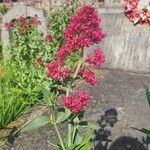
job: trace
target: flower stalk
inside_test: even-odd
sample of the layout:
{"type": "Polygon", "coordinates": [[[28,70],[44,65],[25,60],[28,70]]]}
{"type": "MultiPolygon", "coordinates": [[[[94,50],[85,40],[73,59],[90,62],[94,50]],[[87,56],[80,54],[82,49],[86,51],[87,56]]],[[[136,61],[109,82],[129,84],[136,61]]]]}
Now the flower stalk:
{"type": "Polygon", "coordinates": [[[76,77],[82,65],[82,61],[80,61],[77,67],[74,75],[73,78],[77,78],[76,77]]]}
{"type": "Polygon", "coordinates": [[[68,124],[68,148],[71,147],[72,143],[72,126],[69,122],[68,124]]]}
{"type": "Polygon", "coordinates": [[[52,125],[54,125],[54,128],[56,132],[60,142],[60,144],[63,150],[66,150],[61,136],[58,128],[56,122],[52,125]]]}

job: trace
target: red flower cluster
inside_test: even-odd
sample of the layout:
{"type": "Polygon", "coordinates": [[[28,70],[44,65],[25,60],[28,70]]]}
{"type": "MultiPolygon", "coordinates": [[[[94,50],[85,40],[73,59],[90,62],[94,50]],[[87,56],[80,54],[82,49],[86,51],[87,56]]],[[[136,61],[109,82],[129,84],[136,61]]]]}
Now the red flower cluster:
{"type": "Polygon", "coordinates": [[[20,25],[25,25],[26,23],[26,18],[25,18],[22,16],[21,15],[18,19],[18,22],[22,24],[20,25]]]}
{"type": "Polygon", "coordinates": [[[4,2],[3,3],[7,8],[11,8],[13,5],[13,0],[4,0],[0,2],[4,2]]]}
{"type": "Polygon", "coordinates": [[[41,22],[38,18],[36,14],[35,17],[34,17],[29,20],[30,24],[37,26],[41,24],[41,22]]]}
{"type": "MultiPolygon", "coordinates": [[[[26,19],[25,17],[21,16],[17,19],[17,22],[20,23],[19,30],[20,35],[23,35],[30,31],[30,25],[32,25],[37,26],[41,24],[40,20],[37,19],[39,18],[35,15],[36,16],[30,19],[26,19]]],[[[5,27],[9,30],[13,28],[15,24],[16,23],[13,23],[12,21],[8,23],[5,23],[5,27]]]]}
{"type": "Polygon", "coordinates": [[[89,69],[85,68],[83,72],[82,76],[89,84],[94,85],[97,83],[96,77],[94,73],[95,72],[93,72],[89,69]]]}
{"type": "Polygon", "coordinates": [[[71,53],[69,45],[68,47],[63,47],[58,50],[57,55],[58,61],[62,64],[64,64],[65,57],[71,53]]]}
{"type": "Polygon", "coordinates": [[[4,24],[6,25],[4,25],[7,30],[9,30],[13,28],[14,26],[13,22],[11,21],[7,23],[4,24]]]}
{"type": "Polygon", "coordinates": [[[43,63],[43,61],[41,57],[37,57],[35,60],[35,64],[40,65],[44,64],[43,63]]]}
{"type": "Polygon", "coordinates": [[[130,20],[131,21],[135,23],[133,24],[137,24],[137,23],[141,24],[145,24],[150,25],[150,9],[145,8],[141,8],[138,6],[139,0],[124,0],[125,2],[125,14],[130,20]]]}
{"type": "Polygon", "coordinates": [[[45,43],[46,41],[47,43],[52,41],[52,35],[48,33],[45,37],[44,41],[45,39],[45,43]]]}
{"type": "Polygon", "coordinates": [[[59,62],[58,64],[58,62],[54,60],[50,62],[47,66],[48,71],[47,76],[55,80],[65,79],[65,78],[69,77],[70,73],[70,70],[68,68],[64,67],[61,66],[59,62]]]}
{"type": "Polygon", "coordinates": [[[94,50],[94,52],[93,56],[90,54],[88,54],[86,58],[86,62],[87,62],[94,67],[97,68],[101,67],[101,66],[105,61],[105,57],[104,53],[99,49],[101,48],[98,48],[94,50]]]}
{"type": "Polygon", "coordinates": [[[104,36],[104,32],[100,26],[99,27],[100,20],[98,16],[97,12],[94,7],[89,6],[85,6],[78,10],[76,14],[72,16],[70,23],[66,29],[64,33],[65,34],[64,43],[64,47],[63,47],[58,50],[58,54],[57,56],[60,61],[63,61],[67,55],[69,55],[71,52],[82,49],[82,50],[86,47],[88,47],[93,44],[98,42],[101,41],[104,36]]]}
{"type": "Polygon", "coordinates": [[[87,107],[89,103],[88,102],[88,101],[90,98],[89,94],[87,92],[83,91],[77,91],[74,95],[70,95],[65,97],[64,99],[63,97],[63,104],[66,108],[70,109],[73,113],[77,113],[81,111],[86,105],[87,107]]]}

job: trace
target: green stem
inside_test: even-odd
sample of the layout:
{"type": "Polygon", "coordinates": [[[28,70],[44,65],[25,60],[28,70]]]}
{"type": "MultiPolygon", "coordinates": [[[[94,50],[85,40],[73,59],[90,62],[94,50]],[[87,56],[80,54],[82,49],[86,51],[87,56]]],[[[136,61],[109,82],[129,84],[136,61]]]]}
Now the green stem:
{"type": "Polygon", "coordinates": [[[75,125],[73,129],[73,130],[72,143],[74,144],[76,132],[77,130],[77,126],[75,125]]]}
{"type": "Polygon", "coordinates": [[[70,123],[68,123],[68,149],[72,144],[72,139],[71,134],[72,136],[72,132],[71,129],[72,131],[71,127],[72,127],[70,123]]]}
{"type": "Polygon", "coordinates": [[[78,65],[77,67],[74,75],[73,78],[77,78],[76,77],[82,64],[82,60],[78,65]]]}
{"type": "Polygon", "coordinates": [[[56,123],[54,123],[54,127],[59,139],[60,143],[61,146],[63,150],[66,150],[63,143],[59,130],[56,123]]]}

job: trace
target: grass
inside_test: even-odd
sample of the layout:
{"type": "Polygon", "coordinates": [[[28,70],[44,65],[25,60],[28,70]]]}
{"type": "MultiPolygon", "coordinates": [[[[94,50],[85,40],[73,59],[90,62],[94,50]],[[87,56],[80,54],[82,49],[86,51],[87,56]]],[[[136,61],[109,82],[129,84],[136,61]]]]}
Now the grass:
{"type": "Polygon", "coordinates": [[[22,94],[22,91],[14,85],[14,78],[15,80],[14,72],[15,70],[11,68],[11,69],[5,66],[5,68],[3,62],[2,64],[1,62],[0,69],[0,128],[3,128],[12,121],[14,120],[23,113],[27,109],[28,105],[24,98],[22,94]],[[2,65],[3,64],[3,67],[2,65]]]}

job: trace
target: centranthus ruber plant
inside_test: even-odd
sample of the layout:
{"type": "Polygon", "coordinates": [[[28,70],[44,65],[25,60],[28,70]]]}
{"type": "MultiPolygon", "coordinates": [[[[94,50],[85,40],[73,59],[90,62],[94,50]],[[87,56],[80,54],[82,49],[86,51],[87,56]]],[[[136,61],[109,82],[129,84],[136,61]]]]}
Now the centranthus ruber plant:
{"type": "Polygon", "coordinates": [[[48,105],[51,109],[52,113],[50,117],[42,116],[31,121],[28,125],[24,127],[22,131],[26,131],[35,128],[40,127],[48,123],[52,124],[58,136],[59,144],[52,144],[56,149],[65,150],[87,150],[91,149],[91,145],[90,140],[92,136],[92,129],[96,129],[100,127],[97,124],[88,122],[83,118],[85,110],[90,104],[90,100],[91,96],[87,91],[79,90],[74,90],[75,85],[74,81],[77,79],[83,79],[91,85],[95,85],[97,82],[96,76],[93,70],[101,67],[105,60],[105,56],[100,48],[96,48],[93,53],[83,57],[84,50],[90,46],[101,41],[104,36],[104,32],[100,26],[100,19],[94,7],[88,6],[84,6],[77,11],[71,18],[71,20],[64,32],[64,40],[62,46],[58,51],[55,59],[51,61],[46,65],[47,73],[48,80],[52,80],[58,84],[57,94],[59,94],[59,102],[56,100],[50,98],[49,91],[45,91],[45,99],[48,99],[48,105]],[[68,133],[64,141],[58,129],[58,124],[65,122],[68,124],[68,133]],[[84,127],[88,128],[87,132],[81,136],[80,129],[80,128],[84,127]]]}

